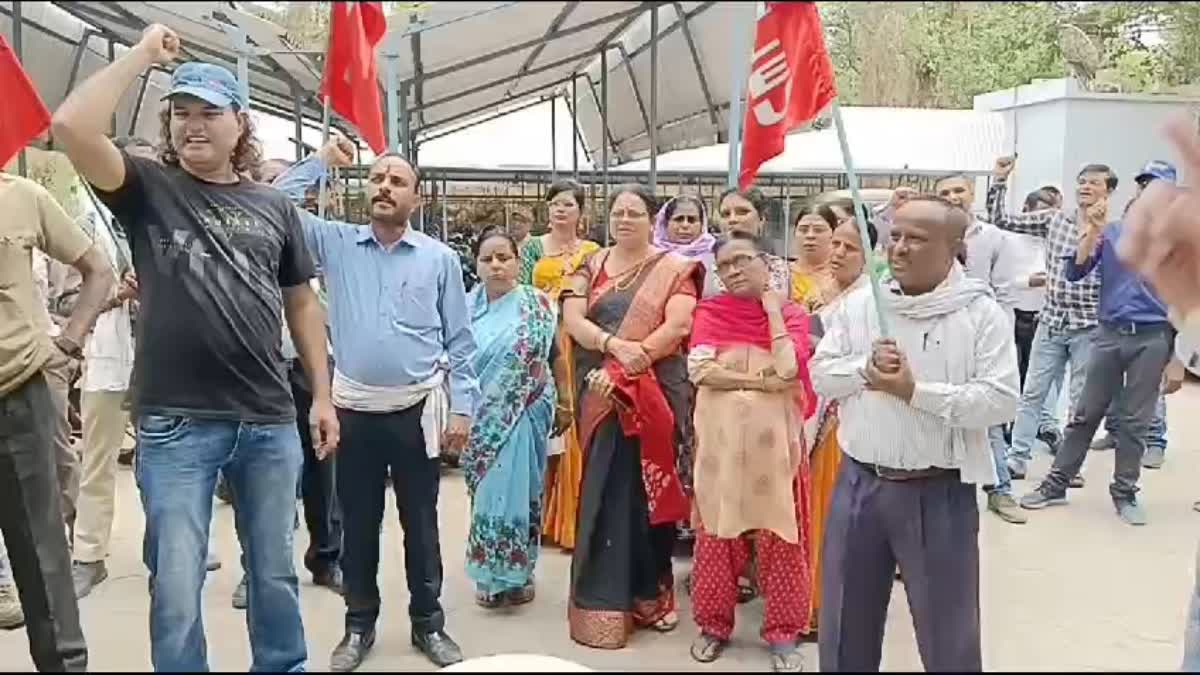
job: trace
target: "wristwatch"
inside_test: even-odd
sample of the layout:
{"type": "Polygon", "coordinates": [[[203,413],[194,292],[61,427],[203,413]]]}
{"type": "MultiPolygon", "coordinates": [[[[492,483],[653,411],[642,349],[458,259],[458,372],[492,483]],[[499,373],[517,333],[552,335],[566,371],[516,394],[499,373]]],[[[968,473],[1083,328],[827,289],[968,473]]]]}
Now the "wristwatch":
{"type": "Polygon", "coordinates": [[[82,346],[70,337],[64,334],[53,337],[53,342],[58,349],[70,358],[77,360],[82,359],[83,355],[82,346]]]}

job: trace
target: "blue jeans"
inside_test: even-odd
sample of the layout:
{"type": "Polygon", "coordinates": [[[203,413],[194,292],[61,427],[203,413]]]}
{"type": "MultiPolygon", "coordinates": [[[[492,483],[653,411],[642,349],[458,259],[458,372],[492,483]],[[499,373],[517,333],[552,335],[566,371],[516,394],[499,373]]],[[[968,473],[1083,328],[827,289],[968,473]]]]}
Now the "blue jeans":
{"type": "Polygon", "coordinates": [[[1008,469],[1006,458],[1007,444],[1004,435],[1004,425],[997,425],[988,428],[988,439],[992,452],[998,479],[995,484],[984,488],[988,494],[1011,494],[1011,475],[1008,469]]]}
{"type": "Polygon", "coordinates": [[[214,491],[219,471],[224,471],[236,496],[235,511],[236,526],[248,564],[248,626],[254,671],[295,672],[305,669],[307,654],[298,596],[298,582],[293,561],[293,521],[295,510],[295,487],[303,458],[295,423],[257,424],[174,416],[144,415],[139,418],[136,474],[145,516],[144,561],[150,573],[150,630],[152,663],[157,671],[208,671],[207,647],[202,620],[201,604],[214,491]]]}
{"type": "MultiPolygon", "coordinates": [[[[1167,445],[1166,428],[1166,412],[1165,395],[1160,393],[1155,406],[1154,413],[1145,440],[1146,448],[1157,448],[1165,451],[1167,445]]],[[[1118,423],[1118,414],[1119,396],[1114,398],[1106,412],[1104,425],[1107,433],[1111,438],[1116,438],[1118,423]]]]}
{"type": "Polygon", "coordinates": [[[1036,438],[1043,412],[1055,380],[1061,381],[1065,368],[1070,367],[1069,400],[1073,409],[1082,389],[1092,341],[1092,329],[1065,330],[1053,329],[1043,322],[1039,324],[1034,337],[1031,359],[1019,405],[1012,435],[1012,444],[1007,457],[1015,465],[1022,466],[1032,458],[1031,449],[1036,438]]]}
{"type": "Polygon", "coordinates": [[[1200,550],[1198,550],[1196,558],[1196,566],[1194,570],[1195,579],[1190,597],[1185,628],[1184,645],[1184,655],[1181,670],[1185,672],[1200,672],[1200,550]]]}

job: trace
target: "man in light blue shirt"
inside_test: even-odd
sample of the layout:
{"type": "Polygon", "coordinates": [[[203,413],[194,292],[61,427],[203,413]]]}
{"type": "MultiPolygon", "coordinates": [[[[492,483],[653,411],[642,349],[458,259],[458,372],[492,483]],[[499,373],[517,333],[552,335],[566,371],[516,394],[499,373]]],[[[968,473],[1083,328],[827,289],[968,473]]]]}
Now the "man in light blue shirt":
{"type": "MultiPolygon", "coordinates": [[[[442,575],[437,510],[440,450],[456,455],[465,445],[479,391],[472,363],[475,350],[458,256],[446,245],[411,228],[407,222],[418,201],[419,170],[397,154],[380,156],[370,170],[367,185],[371,222],[365,226],[332,221],[301,213],[307,245],[324,274],[335,358],[334,401],[343,425],[337,475],[344,530],[342,564],[347,611],[346,634],[332,654],[330,670],[343,673],[357,668],[373,645],[380,604],[377,582],[380,525],[384,506],[385,477],[391,472],[405,538],[405,561],[409,592],[412,642],[439,668],[462,660],[461,650],[444,631],[444,614],[440,605],[442,575]]],[[[318,154],[277,178],[273,185],[300,202],[306,189],[330,166],[350,162],[344,139],[337,139],[318,154]]]]}

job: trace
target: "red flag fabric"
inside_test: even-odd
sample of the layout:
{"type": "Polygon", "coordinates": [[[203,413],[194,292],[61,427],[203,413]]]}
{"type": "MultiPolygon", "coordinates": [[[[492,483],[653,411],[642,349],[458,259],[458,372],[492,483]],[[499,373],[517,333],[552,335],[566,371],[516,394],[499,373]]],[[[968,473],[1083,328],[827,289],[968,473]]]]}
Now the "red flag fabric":
{"type": "Polygon", "coordinates": [[[739,184],[743,190],[752,183],[761,164],[783,152],[787,132],[815,118],[837,95],[832,63],[825,46],[821,21],[814,2],[766,2],[766,13],[757,21],[755,45],[748,84],[739,184]]]}
{"type": "Polygon", "coordinates": [[[377,154],[383,153],[387,146],[378,87],[375,48],[384,36],[387,27],[382,2],[332,2],[331,35],[320,92],[323,98],[329,100],[332,109],[348,121],[355,125],[371,149],[377,154]]]}
{"type": "Polygon", "coordinates": [[[18,152],[48,129],[51,122],[51,116],[31,80],[3,35],[0,35],[0,92],[4,92],[4,110],[0,117],[0,167],[5,166],[18,152]]]}

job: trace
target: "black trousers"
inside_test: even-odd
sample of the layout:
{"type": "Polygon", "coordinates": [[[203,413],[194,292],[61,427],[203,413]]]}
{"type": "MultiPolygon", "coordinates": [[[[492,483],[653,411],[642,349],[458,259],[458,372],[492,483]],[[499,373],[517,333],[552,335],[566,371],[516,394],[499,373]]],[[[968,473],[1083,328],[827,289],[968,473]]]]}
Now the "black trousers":
{"type": "Polygon", "coordinates": [[[38,671],[87,671],[87,648],[82,632],[72,578],[72,565],[64,527],[53,445],[54,421],[50,394],[44,377],[39,373],[0,399],[0,524],[25,618],[31,655],[38,671]]]}
{"type": "Polygon", "coordinates": [[[344,527],[342,565],[347,608],[346,629],[352,632],[367,632],[373,628],[379,615],[381,600],[377,581],[380,550],[380,531],[385,503],[385,479],[390,471],[404,537],[404,559],[410,602],[408,610],[413,632],[420,634],[443,630],[445,621],[440,601],[443,573],[438,526],[439,459],[428,457],[420,419],[425,403],[421,403],[398,413],[378,414],[338,410],[341,430],[337,477],[344,527]]]}
{"type": "Polygon", "coordinates": [[[929,479],[891,481],[883,479],[847,456],[843,456],[830,508],[823,545],[819,646],[820,669],[824,672],[872,672],[880,670],[885,624],[897,565],[903,578],[921,658],[926,671],[978,672],[982,670],[979,592],[978,511],[974,485],[962,483],[956,472],[929,479]]]}
{"type": "Polygon", "coordinates": [[[1070,478],[1080,471],[1089,449],[1090,442],[1111,404],[1118,400],[1117,429],[1113,481],[1110,485],[1110,495],[1116,502],[1134,500],[1137,492],[1147,432],[1153,419],[1163,372],[1173,352],[1174,332],[1166,323],[1155,326],[1117,326],[1102,324],[1095,334],[1082,390],[1064,434],[1064,441],[1043,484],[1056,494],[1065,494],[1070,478]]]}
{"type": "Polygon", "coordinates": [[[297,424],[304,456],[301,478],[300,492],[303,503],[306,527],[309,534],[309,544],[304,557],[305,567],[314,574],[324,573],[339,563],[343,539],[341,510],[338,501],[336,485],[336,456],[321,460],[317,460],[309,424],[309,415],[312,403],[312,396],[308,377],[299,359],[295,359],[289,377],[297,413],[297,424]]]}
{"type": "Polygon", "coordinates": [[[1021,389],[1023,390],[1026,375],[1030,361],[1034,336],[1039,323],[1039,312],[1031,312],[1015,309],[1014,335],[1017,347],[1019,376],[1021,389]]]}

